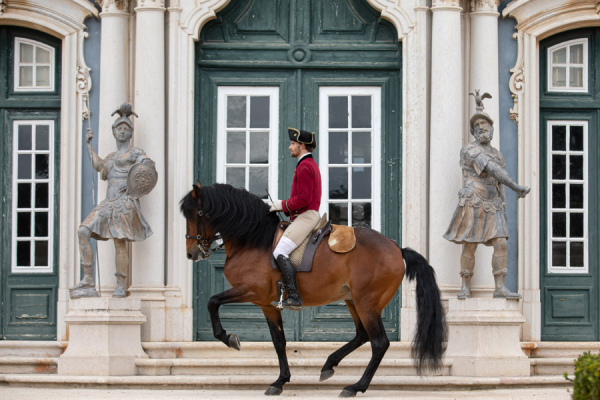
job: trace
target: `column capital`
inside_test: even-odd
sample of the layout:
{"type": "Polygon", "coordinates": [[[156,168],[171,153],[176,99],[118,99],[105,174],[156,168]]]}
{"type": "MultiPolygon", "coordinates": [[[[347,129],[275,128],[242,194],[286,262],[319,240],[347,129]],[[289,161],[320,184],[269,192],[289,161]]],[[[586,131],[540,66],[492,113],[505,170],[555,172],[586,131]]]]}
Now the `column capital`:
{"type": "Polygon", "coordinates": [[[432,6],[431,10],[433,11],[445,9],[443,10],[449,10],[462,11],[461,2],[461,0],[432,0],[432,6]]]}
{"type": "Polygon", "coordinates": [[[470,0],[471,9],[471,13],[472,12],[498,13],[498,7],[502,0],[470,0]]]}
{"type": "Polygon", "coordinates": [[[127,14],[129,7],[129,0],[96,0],[97,3],[102,7],[102,11],[101,15],[106,13],[127,14]]]}
{"type": "Polygon", "coordinates": [[[148,11],[152,10],[157,11],[165,11],[165,0],[138,0],[137,2],[137,6],[135,9],[136,12],[144,11],[148,11]]]}

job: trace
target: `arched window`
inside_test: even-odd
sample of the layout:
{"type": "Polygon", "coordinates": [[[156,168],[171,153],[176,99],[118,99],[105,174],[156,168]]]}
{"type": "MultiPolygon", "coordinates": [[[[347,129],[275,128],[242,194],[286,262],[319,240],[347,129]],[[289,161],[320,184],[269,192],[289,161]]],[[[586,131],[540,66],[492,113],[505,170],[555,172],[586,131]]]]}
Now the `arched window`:
{"type": "Polygon", "coordinates": [[[55,52],[54,48],[33,40],[19,37],[15,37],[14,87],[16,92],[31,91],[54,91],[54,69],[53,71],[55,52]]]}
{"type": "Polygon", "coordinates": [[[561,43],[551,47],[548,50],[548,91],[557,92],[588,92],[588,38],[582,38],[561,43]]]}

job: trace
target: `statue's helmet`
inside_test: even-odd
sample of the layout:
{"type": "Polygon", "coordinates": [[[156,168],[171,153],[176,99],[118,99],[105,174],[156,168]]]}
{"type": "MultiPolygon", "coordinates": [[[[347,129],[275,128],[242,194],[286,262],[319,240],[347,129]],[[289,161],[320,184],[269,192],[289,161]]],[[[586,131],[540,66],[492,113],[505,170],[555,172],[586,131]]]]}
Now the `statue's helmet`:
{"type": "Polygon", "coordinates": [[[132,106],[129,102],[124,102],[120,107],[111,114],[112,117],[115,114],[119,114],[119,118],[115,120],[112,126],[113,129],[122,123],[127,124],[133,131],[133,126],[132,122],[129,118],[129,116],[133,115],[137,117],[139,116],[136,113],[132,111],[132,106]]]}
{"type": "Polygon", "coordinates": [[[487,120],[490,125],[493,126],[493,122],[494,123],[492,119],[487,113],[483,112],[477,112],[471,117],[470,122],[470,128],[473,129],[475,121],[479,119],[483,119],[487,120]]]}

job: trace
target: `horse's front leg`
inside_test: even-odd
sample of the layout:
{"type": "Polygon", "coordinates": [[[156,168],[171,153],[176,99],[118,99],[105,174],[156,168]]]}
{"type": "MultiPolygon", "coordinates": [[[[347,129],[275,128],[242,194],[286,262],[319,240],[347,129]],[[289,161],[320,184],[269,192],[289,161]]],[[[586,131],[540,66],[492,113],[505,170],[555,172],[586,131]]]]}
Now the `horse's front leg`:
{"type": "Polygon", "coordinates": [[[213,328],[213,333],[215,338],[220,340],[229,347],[237,350],[241,350],[239,339],[236,335],[232,334],[228,335],[222,325],[218,314],[220,306],[224,304],[246,302],[251,300],[252,294],[245,287],[238,286],[211,297],[208,303],[208,308],[213,328]]]}
{"type": "Polygon", "coordinates": [[[278,395],[282,393],[284,384],[290,381],[291,375],[289,368],[286,352],[286,340],[283,327],[281,312],[273,307],[263,307],[262,309],[267,321],[272,339],[278,358],[280,369],[280,374],[277,380],[269,387],[265,393],[265,395],[278,395]]]}

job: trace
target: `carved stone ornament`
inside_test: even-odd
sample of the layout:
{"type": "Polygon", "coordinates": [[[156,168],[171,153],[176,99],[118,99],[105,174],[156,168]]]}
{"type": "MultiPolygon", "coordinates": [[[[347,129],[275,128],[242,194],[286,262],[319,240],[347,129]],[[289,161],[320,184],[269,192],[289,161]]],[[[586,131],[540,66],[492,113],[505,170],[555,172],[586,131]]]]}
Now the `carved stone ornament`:
{"type": "Polygon", "coordinates": [[[492,11],[497,12],[497,8],[500,4],[502,0],[471,0],[471,11],[492,11]]]}
{"type": "Polygon", "coordinates": [[[121,11],[127,11],[129,7],[129,0],[96,0],[96,1],[102,8],[102,12],[107,12],[116,10],[121,11]]]}
{"type": "Polygon", "coordinates": [[[509,117],[518,125],[519,120],[518,115],[519,111],[518,107],[520,95],[523,93],[524,89],[525,78],[523,58],[523,32],[513,33],[513,39],[516,39],[518,44],[518,54],[516,64],[510,71],[512,75],[509,81],[509,88],[512,94],[512,97],[514,101],[513,107],[509,111],[509,117]]]}
{"type": "Polygon", "coordinates": [[[76,89],[80,97],[81,105],[82,119],[89,119],[91,115],[91,112],[89,108],[89,95],[92,85],[92,81],[90,75],[91,69],[86,64],[84,57],[84,40],[89,37],[88,33],[82,30],[78,34],[78,57],[76,73],[76,89]]]}
{"type": "Polygon", "coordinates": [[[2,17],[4,12],[6,11],[6,7],[5,0],[0,0],[0,17],[2,17]]]}
{"type": "Polygon", "coordinates": [[[149,7],[147,8],[157,7],[164,8],[165,4],[165,0],[138,0],[137,3],[137,8],[142,8],[149,7]]]}
{"type": "Polygon", "coordinates": [[[432,7],[445,7],[443,6],[450,7],[460,7],[460,0],[433,0],[432,5],[432,7]]]}
{"type": "Polygon", "coordinates": [[[596,12],[600,17],[600,1],[597,1],[596,6],[596,12]]]}

